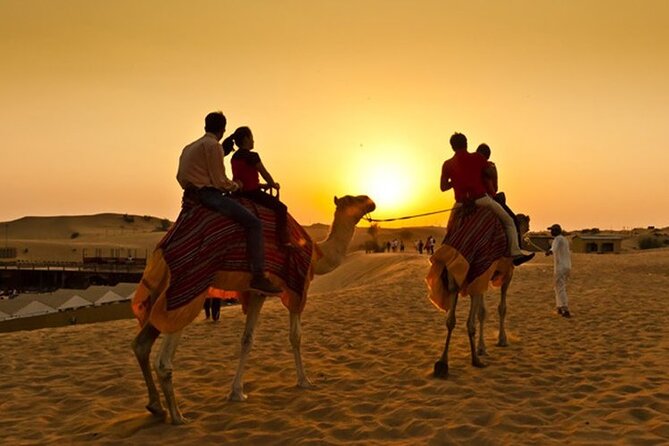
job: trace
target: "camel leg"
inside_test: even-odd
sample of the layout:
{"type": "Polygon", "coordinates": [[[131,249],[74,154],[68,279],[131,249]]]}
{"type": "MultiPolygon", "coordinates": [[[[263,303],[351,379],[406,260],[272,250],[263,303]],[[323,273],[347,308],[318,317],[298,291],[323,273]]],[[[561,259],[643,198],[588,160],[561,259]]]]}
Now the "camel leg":
{"type": "Polygon", "coordinates": [[[484,325],[487,315],[487,310],[485,304],[485,300],[482,298],[480,307],[478,312],[479,332],[477,352],[479,356],[483,356],[487,355],[487,352],[484,337],[484,325]]]}
{"type": "Polygon", "coordinates": [[[502,284],[500,301],[498,309],[499,317],[500,322],[497,346],[505,347],[508,346],[507,337],[505,329],[505,318],[507,311],[507,292],[510,284],[510,280],[506,281],[502,284]]]}
{"type": "Polygon", "coordinates": [[[160,401],[160,396],[154,381],[150,364],[150,355],[152,347],[160,333],[157,329],[150,324],[146,324],[140,331],[132,343],[132,348],[139,364],[147,387],[149,400],[146,409],[154,415],[163,418],[167,415],[160,401]]]}
{"type": "Polygon", "coordinates": [[[314,387],[313,383],[308,378],[305,373],[301,355],[301,315],[296,313],[290,312],[290,341],[293,351],[295,360],[297,375],[297,387],[304,388],[310,389],[314,387]]]}
{"type": "Polygon", "coordinates": [[[449,309],[446,320],[447,334],[444,350],[440,359],[434,365],[434,369],[433,376],[439,378],[447,378],[448,374],[448,351],[451,338],[452,332],[456,324],[456,319],[455,314],[458,297],[458,291],[448,293],[450,302],[449,309]]]}
{"type": "Polygon", "coordinates": [[[159,353],[156,358],[154,366],[159,379],[160,384],[164,394],[170,415],[172,424],[176,425],[185,424],[188,420],[184,418],[179,409],[175,395],[172,380],[173,370],[173,366],[172,362],[182,333],[182,330],[174,333],[164,335],[163,342],[159,353]]]}
{"type": "Polygon", "coordinates": [[[485,367],[485,364],[481,362],[478,356],[475,345],[476,325],[476,318],[479,314],[483,299],[483,294],[475,294],[471,296],[471,305],[467,322],[467,328],[470,346],[472,361],[472,365],[475,367],[485,367]]]}
{"type": "Polygon", "coordinates": [[[243,375],[245,367],[247,361],[253,344],[255,328],[258,322],[260,312],[265,300],[265,296],[257,293],[253,293],[250,295],[245,328],[241,342],[241,349],[240,358],[237,371],[233,382],[231,392],[229,395],[229,400],[234,401],[244,401],[248,398],[243,392],[243,375]]]}

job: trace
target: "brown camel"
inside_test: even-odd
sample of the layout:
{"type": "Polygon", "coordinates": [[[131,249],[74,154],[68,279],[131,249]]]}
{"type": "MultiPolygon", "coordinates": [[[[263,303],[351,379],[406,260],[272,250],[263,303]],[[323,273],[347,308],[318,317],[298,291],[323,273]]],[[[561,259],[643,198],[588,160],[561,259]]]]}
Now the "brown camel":
{"type": "MultiPolygon", "coordinates": [[[[316,245],[321,254],[312,261],[310,270],[314,274],[324,274],[338,267],[345,255],[356,225],[363,216],[375,209],[375,204],[368,196],[346,196],[333,199],[336,206],[334,219],[327,238],[316,245]]],[[[161,348],[155,360],[154,368],[164,395],[172,424],[182,424],[187,422],[179,410],[172,382],[172,362],[182,331],[179,329],[165,334],[161,348]]],[[[132,343],[132,347],[141,368],[148,392],[149,401],[146,408],[156,416],[166,417],[166,413],[161,403],[160,396],[152,375],[150,360],[151,347],[162,332],[150,323],[146,323],[132,343]]],[[[266,297],[257,293],[248,293],[246,304],[246,324],[241,340],[241,354],[237,370],[229,397],[231,401],[244,401],[247,397],[243,391],[243,372],[253,344],[254,335],[260,312],[266,297]]],[[[303,388],[313,387],[305,373],[301,355],[301,312],[290,310],[290,341],[293,350],[297,373],[297,386],[303,388]]],[[[310,280],[312,274],[307,274],[306,281],[310,280]]],[[[272,241],[266,240],[266,245],[272,241]]]]}
{"type": "MultiPolygon", "coordinates": [[[[440,358],[434,365],[434,377],[444,378],[448,377],[448,351],[452,333],[455,326],[455,312],[459,295],[471,297],[471,304],[467,323],[472,365],[476,367],[486,367],[478,356],[486,353],[483,330],[486,313],[483,297],[491,281],[501,286],[501,299],[498,309],[500,316],[500,325],[498,345],[505,346],[508,342],[505,330],[506,302],[507,291],[511,282],[514,268],[511,257],[506,256],[507,243],[505,233],[499,220],[492,211],[484,208],[467,209],[461,208],[455,212],[443,243],[431,258],[431,267],[426,279],[430,298],[437,307],[447,312],[446,322],[447,332],[444,350],[440,358]],[[476,343],[476,317],[480,326],[477,350],[476,343]]],[[[519,215],[519,225],[523,234],[529,227],[529,217],[519,215]]]]}

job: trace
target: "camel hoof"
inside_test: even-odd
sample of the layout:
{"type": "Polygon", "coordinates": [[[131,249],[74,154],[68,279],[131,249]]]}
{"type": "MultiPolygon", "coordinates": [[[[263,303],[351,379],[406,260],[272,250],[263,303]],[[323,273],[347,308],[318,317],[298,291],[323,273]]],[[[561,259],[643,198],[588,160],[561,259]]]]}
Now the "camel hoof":
{"type": "Polygon", "coordinates": [[[172,417],[171,424],[174,425],[184,425],[189,423],[190,421],[189,419],[180,414],[179,413],[177,417],[172,417]]]}
{"type": "Polygon", "coordinates": [[[484,368],[488,366],[478,358],[472,361],[472,365],[476,368],[484,368]]]}
{"type": "Polygon", "coordinates": [[[297,386],[298,388],[310,390],[308,389],[314,389],[316,386],[307,378],[304,379],[299,381],[298,380],[297,386]]]}
{"type": "Polygon", "coordinates": [[[248,396],[241,391],[232,391],[229,395],[228,397],[229,401],[238,402],[245,402],[248,398],[248,396]]]}
{"type": "Polygon", "coordinates": [[[434,365],[434,370],[433,375],[435,378],[439,378],[444,379],[448,377],[448,364],[445,362],[441,361],[437,361],[434,365]]]}
{"type": "Polygon", "coordinates": [[[499,347],[506,347],[508,346],[508,342],[505,340],[500,339],[497,343],[496,345],[499,347]]]}
{"type": "Polygon", "coordinates": [[[153,415],[159,418],[161,418],[165,419],[167,415],[167,413],[163,407],[162,406],[160,402],[151,402],[145,406],[148,411],[153,415]]]}

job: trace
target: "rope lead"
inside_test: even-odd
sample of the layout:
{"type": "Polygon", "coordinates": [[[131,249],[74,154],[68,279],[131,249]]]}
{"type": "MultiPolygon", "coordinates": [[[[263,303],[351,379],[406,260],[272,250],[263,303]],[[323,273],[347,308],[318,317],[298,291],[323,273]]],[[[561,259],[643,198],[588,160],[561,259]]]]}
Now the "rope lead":
{"type": "Polygon", "coordinates": [[[374,219],[369,216],[369,214],[364,217],[369,223],[376,222],[388,222],[393,221],[410,219],[425,216],[448,212],[454,209],[454,208],[447,209],[436,211],[420,214],[405,216],[393,218],[383,219],[374,219]]]}

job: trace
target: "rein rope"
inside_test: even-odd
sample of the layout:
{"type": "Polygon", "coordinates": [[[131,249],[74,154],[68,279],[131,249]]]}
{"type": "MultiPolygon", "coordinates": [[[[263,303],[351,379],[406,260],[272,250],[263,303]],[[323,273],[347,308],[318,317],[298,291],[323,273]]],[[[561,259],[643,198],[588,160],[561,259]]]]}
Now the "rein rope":
{"type": "Polygon", "coordinates": [[[523,236],[523,240],[536,249],[540,252],[545,252],[545,249],[537,245],[533,242],[529,236],[529,234],[526,234],[523,236]]]}
{"type": "Polygon", "coordinates": [[[437,214],[441,213],[448,212],[454,209],[454,208],[447,209],[436,211],[425,213],[412,215],[393,218],[383,219],[374,219],[368,214],[364,217],[369,223],[376,222],[388,222],[393,221],[410,219],[420,217],[437,214]]]}

